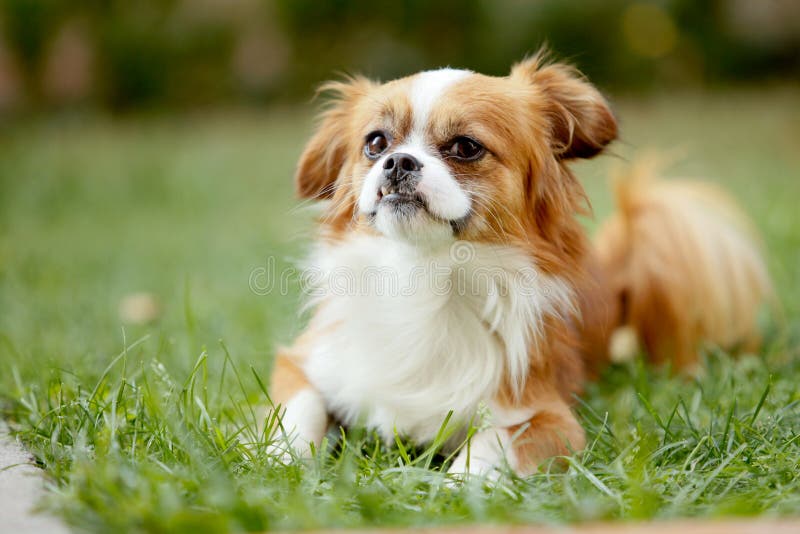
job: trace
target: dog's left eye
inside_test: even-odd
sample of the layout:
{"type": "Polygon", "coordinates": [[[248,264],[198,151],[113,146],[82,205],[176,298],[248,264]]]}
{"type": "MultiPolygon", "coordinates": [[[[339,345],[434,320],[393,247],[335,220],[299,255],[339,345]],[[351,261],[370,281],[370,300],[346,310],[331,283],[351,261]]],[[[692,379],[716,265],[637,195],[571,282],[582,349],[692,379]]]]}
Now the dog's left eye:
{"type": "Polygon", "coordinates": [[[447,145],[442,150],[445,156],[454,158],[463,161],[475,161],[485,154],[485,148],[474,139],[464,136],[459,136],[454,139],[447,145]]]}

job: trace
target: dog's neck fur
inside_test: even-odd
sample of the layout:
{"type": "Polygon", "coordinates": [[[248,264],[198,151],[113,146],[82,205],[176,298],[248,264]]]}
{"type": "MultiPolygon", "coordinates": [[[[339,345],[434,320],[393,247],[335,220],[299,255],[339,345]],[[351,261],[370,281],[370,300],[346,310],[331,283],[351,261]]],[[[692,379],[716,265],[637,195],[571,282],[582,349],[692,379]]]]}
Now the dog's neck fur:
{"type": "Polygon", "coordinates": [[[311,328],[309,357],[304,366],[309,378],[324,396],[332,412],[348,424],[360,422],[377,429],[385,439],[392,439],[395,430],[420,442],[433,440],[447,412],[453,409],[455,421],[468,422],[482,401],[490,403],[503,383],[518,391],[523,387],[532,358],[537,356],[536,343],[541,340],[543,321],[547,315],[566,315],[574,312],[571,287],[561,279],[540,273],[530,256],[513,247],[462,242],[432,250],[380,236],[356,234],[332,245],[322,242],[311,258],[309,286],[317,312],[311,328]]]}

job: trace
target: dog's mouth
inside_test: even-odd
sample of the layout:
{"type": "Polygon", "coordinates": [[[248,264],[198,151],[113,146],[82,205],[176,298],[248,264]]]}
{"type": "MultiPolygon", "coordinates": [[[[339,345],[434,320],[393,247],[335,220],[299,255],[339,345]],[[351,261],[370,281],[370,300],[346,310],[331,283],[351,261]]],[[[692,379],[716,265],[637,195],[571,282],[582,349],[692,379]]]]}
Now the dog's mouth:
{"type": "Polygon", "coordinates": [[[393,191],[388,191],[384,192],[379,192],[378,197],[379,206],[385,206],[395,208],[395,209],[403,207],[412,207],[425,210],[427,211],[427,205],[423,197],[418,194],[411,194],[393,191]]]}
{"type": "Polygon", "coordinates": [[[378,199],[376,210],[369,215],[374,218],[377,214],[377,209],[384,207],[391,210],[395,216],[406,218],[410,218],[418,214],[420,211],[425,213],[430,218],[450,225],[455,235],[464,230],[469,219],[469,215],[453,220],[443,218],[434,213],[429,209],[428,204],[424,196],[416,192],[410,192],[400,191],[393,187],[387,186],[383,186],[379,190],[377,195],[378,199]]]}
{"type": "Polygon", "coordinates": [[[378,203],[377,208],[384,207],[392,210],[396,215],[405,216],[410,216],[415,214],[418,210],[422,210],[430,215],[427,204],[423,196],[419,193],[413,190],[392,184],[383,184],[377,192],[378,203]]]}

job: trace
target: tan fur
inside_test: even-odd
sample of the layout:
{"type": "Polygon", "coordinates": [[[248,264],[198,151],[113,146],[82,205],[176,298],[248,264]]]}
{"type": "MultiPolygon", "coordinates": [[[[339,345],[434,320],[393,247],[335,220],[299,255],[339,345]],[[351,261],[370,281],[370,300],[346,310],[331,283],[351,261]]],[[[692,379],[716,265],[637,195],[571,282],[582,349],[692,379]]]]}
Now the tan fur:
{"type": "Polygon", "coordinates": [[[609,143],[617,138],[617,123],[603,96],[583,78],[577,70],[570,66],[562,64],[547,64],[547,55],[541,52],[536,56],[513,67],[511,76],[531,82],[546,98],[554,151],[560,158],[589,158],[599,153],[609,143]]]}
{"type": "Polygon", "coordinates": [[[519,464],[518,468],[521,473],[525,474],[533,472],[548,459],[557,456],[566,456],[585,447],[585,433],[567,404],[560,400],[550,403],[544,403],[529,421],[518,425],[513,425],[508,429],[514,437],[513,446],[513,453],[519,464]]]}
{"type": "Polygon", "coordinates": [[[657,178],[654,160],[643,159],[616,182],[616,194],[619,211],[603,225],[597,236],[598,255],[609,275],[609,280],[622,309],[621,323],[633,326],[650,358],[657,362],[672,362],[680,369],[691,370],[697,362],[697,353],[704,341],[728,349],[757,347],[759,340],[756,317],[761,305],[772,298],[771,284],[757,239],[748,221],[735,204],[723,191],[711,185],[677,180],[664,181],[657,178]]]}
{"type": "Polygon", "coordinates": [[[295,340],[291,347],[279,347],[270,377],[270,386],[269,391],[272,402],[276,405],[283,405],[297,393],[303,389],[311,386],[301,367],[306,358],[310,343],[313,341],[313,337],[326,329],[318,327],[312,322],[305,331],[295,340]]]}
{"type": "Polygon", "coordinates": [[[318,93],[331,95],[331,107],[322,114],[320,123],[317,130],[308,143],[299,161],[295,179],[296,191],[301,198],[330,198],[334,192],[334,183],[345,161],[351,133],[341,128],[346,125],[357,100],[368,92],[372,86],[372,82],[362,77],[355,77],[345,82],[328,82],[319,89],[318,93]]]}
{"type": "Polygon", "coordinates": [[[283,405],[289,400],[298,392],[307,387],[310,387],[308,380],[303,372],[297,364],[298,355],[280,351],[276,357],[271,376],[269,392],[272,400],[275,405],[283,405]]]}
{"type": "MultiPolygon", "coordinates": [[[[473,75],[457,85],[431,113],[428,136],[434,146],[458,135],[473,135],[489,149],[481,160],[469,164],[449,162],[463,189],[471,193],[475,208],[471,221],[457,238],[476,242],[511,244],[526,252],[544,273],[556,275],[570,283],[576,294],[576,314],[570,317],[547,317],[544,339],[529,350],[534,356],[521,395],[507,381],[493,400],[502,408],[533,410],[531,419],[507,429],[520,434],[513,447],[526,473],[545,459],[584,447],[583,431],[569,408],[588,375],[594,378],[607,362],[610,335],[617,326],[633,324],[654,361],[673,361],[680,367],[692,366],[702,339],[725,346],[757,343],[754,311],[771,290],[766,269],[737,209],[720,192],[701,185],[633,179],[620,182],[616,191],[620,210],[602,227],[595,252],[575,215],[589,212],[584,190],[567,165],[571,158],[593,157],[617,136],[617,125],[606,99],[571,67],[546,63],[540,54],[515,66],[508,78],[473,75]]],[[[412,111],[406,96],[413,78],[406,78],[381,85],[358,78],[325,86],[335,97],[301,158],[296,178],[298,193],[304,197],[329,197],[331,201],[320,221],[320,238],[333,243],[351,233],[376,232],[354,212],[362,181],[372,163],[361,155],[366,133],[388,127],[399,144],[410,129],[412,111]]],[[[272,393],[280,403],[308,384],[296,362],[302,361],[306,343],[301,338],[292,349],[278,356],[272,382],[272,393]]],[[[306,336],[314,336],[313,322],[306,336]]]]}

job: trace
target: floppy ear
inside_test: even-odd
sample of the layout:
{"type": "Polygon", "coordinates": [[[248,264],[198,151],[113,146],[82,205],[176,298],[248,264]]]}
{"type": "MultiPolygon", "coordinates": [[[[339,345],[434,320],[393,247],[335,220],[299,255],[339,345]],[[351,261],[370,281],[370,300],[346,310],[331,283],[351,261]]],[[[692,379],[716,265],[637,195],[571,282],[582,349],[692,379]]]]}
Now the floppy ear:
{"type": "Polygon", "coordinates": [[[315,132],[307,144],[300,158],[295,176],[296,193],[302,198],[330,198],[334,192],[334,185],[347,156],[349,136],[349,120],[355,103],[372,86],[372,82],[364,78],[356,77],[340,82],[328,82],[319,89],[318,94],[330,94],[329,108],[321,114],[321,120],[315,132]]]}
{"type": "Polygon", "coordinates": [[[617,124],[608,104],[596,88],[592,85],[574,68],[563,64],[546,64],[545,54],[540,53],[512,67],[511,78],[519,78],[532,85],[547,99],[546,106],[550,117],[553,148],[560,159],[579,158],[590,158],[596,155],[617,136],[617,124]]]}

